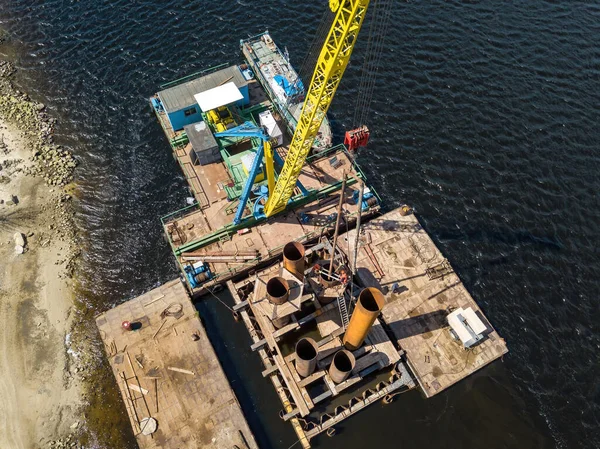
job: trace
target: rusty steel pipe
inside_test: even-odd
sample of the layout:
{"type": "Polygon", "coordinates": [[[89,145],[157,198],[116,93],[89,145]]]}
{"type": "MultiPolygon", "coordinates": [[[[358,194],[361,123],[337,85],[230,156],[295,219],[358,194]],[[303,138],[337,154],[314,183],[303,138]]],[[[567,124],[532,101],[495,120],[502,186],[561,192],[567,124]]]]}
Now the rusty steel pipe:
{"type": "Polygon", "coordinates": [[[333,268],[331,268],[331,262],[327,262],[323,264],[320,274],[319,272],[319,281],[322,286],[326,288],[329,288],[338,284],[339,284],[339,281],[333,277],[337,274],[338,268],[336,263],[333,264],[333,268]]]}
{"type": "Polygon", "coordinates": [[[354,368],[355,366],[355,357],[350,351],[346,350],[340,350],[334,355],[328,372],[330,376],[334,383],[338,384],[346,380],[354,368]]]}
{"type": "Polygon", "coordinates": [[[267,298],[272,304],[279,305],[284,304],[288,300],[290,287],[288,281],[282,277],[277,276],[270,279],[267,283],[266,288],[267,294],[267,298]]]}
{"type": "Polygon", "coordinates": [[[296,356],[295,363],[298,374],[302,377],[307,377],[313,373],[316,367],[318,351],[318,347],[314,339],[306,337],[308,338],[303,338],[298,341],[295,347],[296,356]]]}
{"type": "Polygon", "coordinates": [[[286,325],[291,321],[291,315],[287,315],[282,317],[272,319],[271,321],[273,325],[276,329],[280,329],[286,325]]]}
{"type": "Polygon", "coordinates": [[[283,267],[295,276],[302,282],[304,278],[305,264],[305,246],[298,242],[288,242],[283,249],[283,267]]]}
{"type": "Polygon", "coordinates": [[[385,297],[381,291],[372,287],[364,289],[359,296],[348,326],[343,338],[343,343],[347,350],[357,350],[362,344],[367,335],[369,330],[385,304],[385,297]]]}

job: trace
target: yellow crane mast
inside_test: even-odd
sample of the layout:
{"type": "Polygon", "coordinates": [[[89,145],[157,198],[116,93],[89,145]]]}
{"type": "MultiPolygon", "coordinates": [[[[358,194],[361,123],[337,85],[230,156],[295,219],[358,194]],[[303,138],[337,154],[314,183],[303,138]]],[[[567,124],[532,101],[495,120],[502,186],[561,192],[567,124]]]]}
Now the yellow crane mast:
{"type": "Polygon", "coordinates": [[[362,26],[370,0],[330,0],[329,4],[330,8],[336,15],[318,59],[293,138],[290,145],[285,162],[277,182],[264,207],[265,216],[269,217],[284,210],[291,197],[302,168],[308,155],[341,80],[350,58],[359,32],[362,26]]]}

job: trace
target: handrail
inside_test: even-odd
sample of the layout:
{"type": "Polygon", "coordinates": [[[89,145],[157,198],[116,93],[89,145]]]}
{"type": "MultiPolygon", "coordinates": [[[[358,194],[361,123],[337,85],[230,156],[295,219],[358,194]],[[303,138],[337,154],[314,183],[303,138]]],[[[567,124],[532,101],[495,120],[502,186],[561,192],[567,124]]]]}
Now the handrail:
{"type": "Polygon", "coordinates": [[[162,84],[159,86],[161,90],[180,84],[191,78],[197,77],[201,75],[205,75],[226,67],[228,66],[228,63],[223,63],[216,66],[203,70],[194,73],[172,81],[162,84]]]}

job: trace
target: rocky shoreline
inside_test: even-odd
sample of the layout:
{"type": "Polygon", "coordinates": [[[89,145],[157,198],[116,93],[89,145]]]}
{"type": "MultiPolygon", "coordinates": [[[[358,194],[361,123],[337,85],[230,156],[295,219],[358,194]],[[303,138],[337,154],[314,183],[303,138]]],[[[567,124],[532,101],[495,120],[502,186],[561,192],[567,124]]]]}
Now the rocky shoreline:
{"type": "MultiPolygon", "coordinates": [[[[78,163],[71,152],[54,143],[54,130],[56,119],[49,116],[44,104],[33,101],[27,94],[16,89],[11,79],[16,70],[11,62],[0,60],[0,117],[13,124],[22,131],[24,138],[27,142],[31,155],[28,161],[7,157],[0,165],[0,183],[8,183],[12,177],[22,175],[42,178],[47,186],[51,187],[49,191],[54,196],[51,203],[42,205],[42,211],[50,211],[51,224],[48,225],[47,234],[69,244],[72,249],[67,257],[68,267],[66,275],[73,275],[74,263],[78,253],[75,247],[76,230],[72,219],[73,213],[71,204],[72,196],[72,188],[66,187],[73,182],[74,171],[78,163]]],[[[0,198],[0,206],[8,207],[15,206],[19,200],[16,194],[9,192],[4,198],[0,198]]],[[[0,137],[0,153],[8,156],[6,143],[0,137]]]]}
{"type": "Polygon", "coordinates": [[[0,271],[0,325],[3,329],[0,352],[4,354],[0,364],[0,415],[5,414],[7,427],[0,438],[0,446],[24,448],[34,447],[69,448],[83,447],[80,441],[90,439],[85,434],[85,368],[89,363],[85,342],[71,341],[77,314],[74,295],[76,266],[80,252],[73,205],[76,189],[73,183],[77,161],[71,152],[54,142],[55,119],[49,115],[44,104],[37,102],[18,89],[14,83],[15,67],[10,61],[0,60],[0,257],[7,262],[0,271]]]}

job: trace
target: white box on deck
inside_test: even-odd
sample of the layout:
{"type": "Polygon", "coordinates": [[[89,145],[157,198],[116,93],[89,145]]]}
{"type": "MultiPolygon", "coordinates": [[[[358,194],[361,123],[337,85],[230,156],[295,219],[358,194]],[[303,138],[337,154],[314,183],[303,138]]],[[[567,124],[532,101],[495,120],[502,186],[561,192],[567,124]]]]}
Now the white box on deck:
{"type": "Polygon", "coordinates": [[[447,320],[453,332],[463,344],[467,348],[473,345],[483,338],[483,332],[487,329],[485,325],[470,306],[468,309],[459,308],[448,315],[447,320]]]}
{"type": "Polygon", "coordinates": [[[277,146],[282,145],[283,143],[283,135],[281,130],[277,124],[271,112],[267,110],[259,114],[259,119],[261,126],[266,128],[269,136],[277,141],[277,146]]]}

